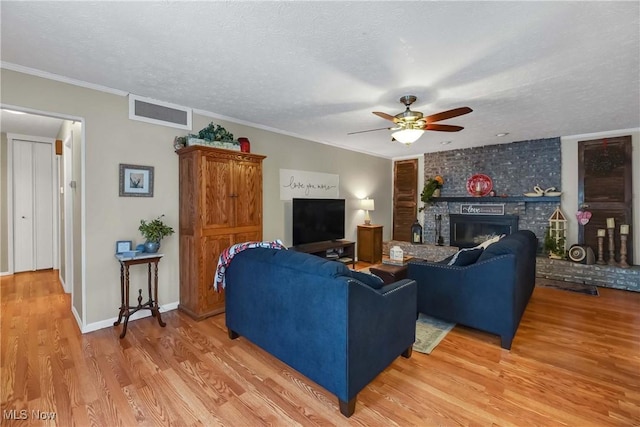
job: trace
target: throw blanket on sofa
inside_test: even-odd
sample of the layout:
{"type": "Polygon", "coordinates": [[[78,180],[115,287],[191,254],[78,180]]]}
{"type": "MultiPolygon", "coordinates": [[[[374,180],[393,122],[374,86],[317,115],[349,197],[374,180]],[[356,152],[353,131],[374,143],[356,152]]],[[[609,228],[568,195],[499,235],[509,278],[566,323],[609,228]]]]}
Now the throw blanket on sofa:
{"type": "Polygon", "coordinates": [[[287,247],[283,244],[281,240],[277,239],[278,240],[267,242],[247,242],[236,244],[223,250],[219,258],[214,278],[213,289],[219,292],[226,287],[225,278],[225,273],[226,269],[236,254],[244,250],[254,248],[260,248],[287,249],[287,247]]]}

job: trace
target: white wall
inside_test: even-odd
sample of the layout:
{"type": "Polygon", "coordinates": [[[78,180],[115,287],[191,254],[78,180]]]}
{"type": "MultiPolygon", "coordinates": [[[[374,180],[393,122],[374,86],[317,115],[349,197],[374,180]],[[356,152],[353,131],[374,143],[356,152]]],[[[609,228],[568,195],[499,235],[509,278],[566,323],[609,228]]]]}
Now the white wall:
{"type": "Polygon", "coordinates": [[[563,137],[561,139],[562,171],[562,186],[561,207],[568,220],[567,246],[578,242],[578,224],[575,215],[578,209],[578,142],[582,141],[620,136],[632,135],[632,164],[633,174],[632,178],[633,192],[633,209],[634,215],[632,228],[634,235],[633,245],[634,249],[634,257],[633,264],[640,265],[640,129],[632,129],[563,137]]]}

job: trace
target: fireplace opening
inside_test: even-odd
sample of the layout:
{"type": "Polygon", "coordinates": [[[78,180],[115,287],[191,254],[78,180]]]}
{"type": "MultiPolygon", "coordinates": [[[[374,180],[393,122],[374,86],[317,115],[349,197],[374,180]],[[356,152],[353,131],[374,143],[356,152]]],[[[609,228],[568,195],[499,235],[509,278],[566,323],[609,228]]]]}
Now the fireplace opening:
{"type": "Polygon", "coordinates": [[[511,234],[518,230],[518,223],[519,217],[516,215],[476,215],[450,214],[450,245],[462,248],[474,247],[486,240],[498,235],[507,234],[511,234]]]}

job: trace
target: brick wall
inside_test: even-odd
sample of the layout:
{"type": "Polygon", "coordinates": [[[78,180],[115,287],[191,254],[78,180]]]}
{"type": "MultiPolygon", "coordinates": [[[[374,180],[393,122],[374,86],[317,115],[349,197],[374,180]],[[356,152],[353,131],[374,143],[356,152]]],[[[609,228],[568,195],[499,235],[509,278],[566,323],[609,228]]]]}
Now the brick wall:
{"type": "MultiPolygon", "coordinates": [[[[425,180],[436,175],[442,175],[446,182],[441,190],[441,196],[469,196],[466,190],[467,180],[475,174],[481,173],[491,177],[496,195],[522,196],[524,192],[531,192],[536,184],[544,188],[555,187],[561,190],[561,153],[560,138],[544,139],[526,141],[425,154],[424,160],[425,180]]],[[[533,230],[542,245],[549,218],[557,206],[554,202],[532,203],[517,202],[505,204],[505,214],[519,215],[519,228],[533,230]]],[[[460,202],[439,202],[428,204],[423,212],[423,239],[425,243],[435,243],[435,215],[442,214],[442,234],[446,244],[449,244],[449,213],[460,213],[460,202]]],[[[503,203],[500,198],[490,199],[483,198],[479,200],[495,203],[503,203]]]]}

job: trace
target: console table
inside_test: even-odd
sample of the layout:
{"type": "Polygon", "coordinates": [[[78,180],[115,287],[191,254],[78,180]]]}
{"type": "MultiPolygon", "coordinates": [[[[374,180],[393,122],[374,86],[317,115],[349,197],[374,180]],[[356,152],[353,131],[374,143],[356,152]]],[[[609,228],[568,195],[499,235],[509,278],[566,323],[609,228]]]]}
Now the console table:
{"type": "Polygon", "coordinates": [[[345,264],[352,264],[352,268],[355,269],[355,242],[344,240],[337,240],[335,241],[328,241],[299,245],[290,248],[296,251],[312,254],[327,259],[329,259],[341,262],[345,264]]]}
{"type": "Polygon", "coordinates": [[[158,264],[160,260],[164,255],[156,253],[157,254],[144,254],[133,257],[127,257],[120,254],[114,255],[120,264],[120,268],[121,276],[120,280],[121,294],[121,303],[118,318],[114,326],[120,325],[124,317],[124,323],[122,332],[120,336],[121,339],[125,337],[130,316],[142,309],[147,309],[151,310],[152,316],[156,317],[161,327],[165,327],[166,323],[162,321],[158,305],[158,264]],[[142,289],[139,289],[138,302],[138,306],[129,306],[129,292],[130,288],[129,277],[129,266],[139,264],[147,264],[148,268],[148,290],[149,300],[142,304],[142,289]],[[154,285],[152,294],[152,276],[154,285]],[[152,274],[152,264],[154,267],[154,273],[152,274]]]}

